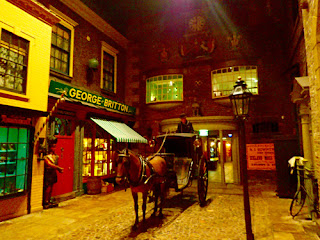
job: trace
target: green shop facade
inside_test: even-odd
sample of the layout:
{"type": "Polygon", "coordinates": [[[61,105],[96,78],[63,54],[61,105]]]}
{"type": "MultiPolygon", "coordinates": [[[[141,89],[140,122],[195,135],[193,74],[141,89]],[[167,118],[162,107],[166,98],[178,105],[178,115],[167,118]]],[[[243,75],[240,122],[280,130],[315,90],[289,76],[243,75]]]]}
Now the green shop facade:
{"type": "Polygon", "coordinates": [[[52,195],[58,199],[68,199],[83,194],[87,182],[94,177],[105,181],[112,182],[115,176],[115,164],[112,152],[120,148],[123,144],[130,143],[146,143],[148,141],[127,125],[134,124],[135,109],[134,107],[109,99],[97,94],[76,87],[52,80],[50,84],[49,90],[48,111],[56,106],[57,107],[50,118],[47,129],[47,135],[54,135],[58,140],[56,147],[56,152],[59,156],[59,165],[64,168],[64,173],[58,175],[58,181],[55,186],[52,195]],[[64,101],[56,104],[63,94],[64,101]]]}

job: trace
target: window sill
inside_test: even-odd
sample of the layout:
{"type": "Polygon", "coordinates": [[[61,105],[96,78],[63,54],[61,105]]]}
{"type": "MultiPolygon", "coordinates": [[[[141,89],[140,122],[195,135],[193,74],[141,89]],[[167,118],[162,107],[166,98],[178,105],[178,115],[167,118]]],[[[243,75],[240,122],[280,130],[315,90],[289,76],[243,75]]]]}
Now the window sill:
{"type": "Polygon", "coordinates": [[[58,78],[62,80],[64,80],[68,82],[72,82],[71,81],[73,78],[67,75],[57,72],[53,70],[50,70],[50,75],[58,78]]]}
{"type": "Polygon", "coordinates": [[[114,92],[109,91],[102,89],[101,88],[101,93],[102,93],[109,96],[116,96],[116,93],[114,92]]]}
{"type": "Polygon", "coordinates": [[[155,103],[149,103],[148,102],[147,107],[154,110],[166,110],[177,107],[183,104],[181,103],[183,102],[159,102],[155,103]]]}
{"type": "Polygon", "coordinates": [[[212,98],[213,101],[224,106],[231,106],[231,102],[228,96],[223,96],[219,97],[216,97],[212,98]]]}
{"type": "Polygon", "coordinates": [[[15,100],[26,102],[29,102],[29,98],[15,95],[8,93],[0,92],[0,97],[6,98],[10,99],[15,100]]]}

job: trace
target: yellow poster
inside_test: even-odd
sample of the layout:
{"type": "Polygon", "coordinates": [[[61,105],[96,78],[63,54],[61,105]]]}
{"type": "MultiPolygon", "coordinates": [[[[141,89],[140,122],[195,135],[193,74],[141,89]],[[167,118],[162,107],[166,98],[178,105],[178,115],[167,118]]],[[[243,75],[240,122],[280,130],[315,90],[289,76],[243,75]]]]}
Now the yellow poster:
{"type": "Polygon", "coordinates": [[[248,170],[276,170],[275,160],[274,145],[273,143],[266,143],[264,144],[246,144],[247,152],[247,156],[248,170]]]}

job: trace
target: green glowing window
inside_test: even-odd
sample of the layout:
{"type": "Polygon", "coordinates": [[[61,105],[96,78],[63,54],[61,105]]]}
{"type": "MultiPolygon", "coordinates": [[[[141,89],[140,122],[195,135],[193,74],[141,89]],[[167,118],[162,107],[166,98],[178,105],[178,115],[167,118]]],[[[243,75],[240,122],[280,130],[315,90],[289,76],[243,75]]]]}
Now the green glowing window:
{"type": "Polygon", "coordinates": [[[0,129],[0,197],[26,191],[27,189],[27,184],[28,168],[30,161],[31,156],[29,155],[30,143],[30,130],[26,128],[12,127],[7,127],[1,126],[0,129]]]}
{"type": "Polygon", "coordinates": [[[241,79],[245,81],[250,92],[254,94],[258,94],[258,74],[256,66],[234,66],[232,67],[225,68],[213,70],[211,73],[212,87],[212,98],[223,97],[230,95],[237,80],[240,75],[241,79]]]}
{"type": "Polygon", "coordinates": [[[164,102],[171,101],[182,101],[183,99],[183,75],[175,74],[171,74],[173,75],[165,75],[155,76],[147,79],[146,84],[146,103],[164,102]]]}

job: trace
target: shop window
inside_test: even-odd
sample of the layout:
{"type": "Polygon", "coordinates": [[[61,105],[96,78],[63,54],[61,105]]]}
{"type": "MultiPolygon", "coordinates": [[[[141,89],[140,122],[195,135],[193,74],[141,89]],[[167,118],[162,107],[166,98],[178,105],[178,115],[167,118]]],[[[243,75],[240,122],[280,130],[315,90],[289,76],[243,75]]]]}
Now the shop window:
{"type": "Polygon", "coordinates": [[[112,151],[115,151],[116,147],[116,143],[115,140],[111,138],[110,134],[98,126],[87,123],[85,127],[83,142],[83,177],[96,176],[100,176],[103,178],[107,178],[114,177],[116,172],[115,163],[112,157],[112,151]],[[94,162],[92,161],[94,157],[94,162]]]}
{"type": "Polygon", "coordinates": [[[235,66],[231,67],[213,70],[211,73],[212,89],[212,98],[223,97],[229,96],[232,93],[235,83],[240,75],[242,80],[244,80],[247,85],[247,89],[254,94],[258,94],[258,74],[256,66],[235,66]]]}
{"type": "Polygon", "coordinates": [[[155,76],[147,79],[146,84],[146,103],[164,102],[173,101],[182,101],[183,99],[183,75],[176,74],[173,74],[169,75],[165,75],[155,76]]]}
{"type": "Polygon", "coordinates": [[[30,160],[29,152],[30,146],[29,144],[30,140],[30,130],[25,128],[13,127],[7,127],[1,126],[0,129],[0,196],[5,196],[26,191],[27,189],[27,185],[28,167],[30,160]]]}
{"type": "Polygon", "coordinates": [[[272,133],[279,132],[279,129],[278,122],[260,122],[262,123],[257,123],[253,124],[253,133],[272,133]]]}
{"type": "MultiPolygon", "coordinates": [[[[95,139],[94,150],[93,152],[92,149],[92,139],[90,138],[84,138],[83,141],[83,175],[84,177],[88,176],[104,176],[108,177],[114,174],[115,174],[115,166],[114,162],[110,159],[109,161],[108,158],[108,139],[99,138],[95,139]],[[94,151],[95,160],[94,167],[94,174],[92,175],[92,155],[94,151]]],[[[112,151],[113,140],[110,140],[110,151],[112,151]]]]}
{"type": "Polygon", "coordinates": [[[26,94],[27,71],[28,63],[29,41],[26,40],[6,30],[2,29],[1,32],[0,55],[0,88],[10,91],[26,94]]]}
{"type": "Polygon", "coordinates": [[[102,59],[101,60],[101,89],[108,92],[115,93],[116,93],[116,89],[117,71],[117,57],[118,51],[106,43],[102,41],[102,50],[101,55],[102,59]]]}

